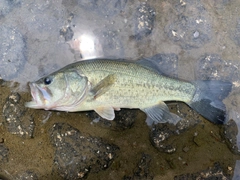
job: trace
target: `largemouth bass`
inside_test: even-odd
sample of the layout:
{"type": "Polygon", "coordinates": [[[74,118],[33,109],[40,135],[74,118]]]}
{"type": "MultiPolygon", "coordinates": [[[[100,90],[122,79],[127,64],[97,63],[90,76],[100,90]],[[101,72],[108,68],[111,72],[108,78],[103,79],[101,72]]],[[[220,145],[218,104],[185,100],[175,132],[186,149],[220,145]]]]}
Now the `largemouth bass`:
{"type": "Polygon", "coordinates": [[[77,62],[69,65],[35,82],[29,83],[33,100],[25,104],[26,107],[38,109],[66,111],[70,112],[94,110],[102,117],[108,120],[113,120],[115,116],[114,110],[120,110],[120,108],[138,108],[146,113],[147,117],[156,123],[161,122],[167,122],[176,123],[179,119],[170,112],[164,101],[181,101],[186,103],[204,117],[209,120],[215,123],[223,123],[225,119],[225,105],[221,102],[231,91],[232,84],[228,82],[218,81],[205,81],[187,82],[165,76],[153,66],[148,63],[117,60],[96,59],[77,62]]]}

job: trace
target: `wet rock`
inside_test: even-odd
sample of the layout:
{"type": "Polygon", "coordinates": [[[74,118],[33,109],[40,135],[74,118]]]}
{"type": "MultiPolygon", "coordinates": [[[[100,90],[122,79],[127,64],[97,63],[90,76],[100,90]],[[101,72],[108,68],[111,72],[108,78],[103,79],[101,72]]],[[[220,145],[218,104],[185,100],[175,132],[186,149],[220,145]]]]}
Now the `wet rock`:
{"type": "Polygon", "coordinates": [[[172,17],[168,17],[167,21],[169,21],[167,25],[165,27],[165,31],[170,39],[171,40],[179,44],[182,48],[187,49],[197,48],[202,47],[202,46],[210,41],[212,37],[212,32],[211,17],[204,6],[201,1],[196,1],[187,0],[183,1],[173,1],[172,4],[174,11],[175,15],[171,18],[172,17]]]}
{"type": "Polygon", "coordinates": [[[72,29],[70,28],[72,27],[63,27],[60,31],[60,35],[64,37],[65,41],[69,41],[72,40],[72,39],[74,35],[74,33],[72,29]]]}
{"type": "Polygon", "coordinates": [[[145,3],[141,3],[139,7],[137,8],[135,16],[135,32],[134,37],[136,40],[140,40],[149,35],[150,35],[153,29],[155,20],[155,10],[151,6],[144,2],[145,3]]]}
{"type": "Polygon", "coordinates": [[[222,59],[221,58],[219,55],[215,54],[206,54],[200,58],[198,62],[198,67],[197,72],[196,74],[198,79],[210,80],[214,79],[215,80],[224,80],[229,81],[235,79],[239,76],[237,70],[238,67],[235,65],[230,61],[226,61],[222,59]]]}
{"type": "Polygon", "coordinates": [[[143,153],[141,158],[134,171],[132,176],[124,176],[123,179],[126,180],[151,180],[153,179],[153,175],[151,174],[149,168],[150,170],[150,165],[151,159],[152,159],[150,155],[143,153]]]}
{"type": "Polygon", "coordinates": [[[0,30],[0,35],[1,33],[0,40],[0,46],[1,44],[0,53],[0,59],[1,64],[0,68],[1,76],[4,80],[10,80],[15,77],[18,72],[22,69],[26,61],[25,53],[26,49],[25,41],[23,36],[22,35],[17,29],[17,28],[5,26],[6,25],[1,25],[0,30]]]}
{"type": "Polygon", "coordinates": [[[205,54],[205,55],[199,58],[196,73],[196,77],[197,79],[208,80],[218,80],[227,81],[234,82],[232,83],[236,86],[239,86],[240,83],[239,78],[240,80],[240,75],[238,69],[240,68],[240,64],[234,61],[234,62],[229,60],[227,61],[223,60],[219,55],[215,54],[205,54]]]}
{"type": "Polygon", "coordinates": [[[231,38],[233,39],[234,43],[238,46],[240,46],[240,18],[237,22],[237,23],[234,33],[233,33],[231,38]]]}
{"type": "Polygon", "coordinates": [[[88,112],[87,114],[92,121],[98,125],[102,127],[107,128],[114,130],[118,130],[120,131],[131,128],[133,125],[135,121],[137,114],[137,110],[134,110],[122,109],[119,111],[115,111],[115,119],[112,121],[101,118],[96,112],[88,112]]]}
{"type": "Polygon", "coordinates": [[[150,133],[150,140],[153,146],[159,150],[159,151],[167,153],[174,153],[177,149],[178,136],[182,133],[195,126],[201,122],[199,119],[199,115],[193,110],[183,103],[178,102],[180,103],[172,103],[168,104],[169,109],[174,113],[178,115],[181,119],[176,125],[167,123],[161,123],[153,125],[153,126],[150,133]]]}
{"type": "Polygon", "coordinates": [[[19,173],[16,175],[16,179],[27,180],[38,180],[39,179],[37,175],[37,173],[36,173],[32,170],[27,170],[27,171],[19,173]]]}
{"type": "Polygon", "coordinates": [[[26,111],[26,109],[22,101],[21,100],[21,96],[17,93],[13,93],[9,95],[3,107],[3,113],[4,119],[3,124],[7,129],[10,133],[15,134],[21,137],[26,138],[32,138],[35,126],[35,124],[32,116],[27,114],[26,111]]]}
{"type": "MultiPolygon", "coordinates": [[[[116,31],[111,28],[110,28],[106,30],[98,30],[94,31],[95,36],[98,37],[98,42],[100,42],[98,46],[102,46],[101,47],[103,54],[104,57],[112,57],[116,58],[123,57],[124,55],[124,50],[119,34],[120,33],[116,31]]],[[[99,48],[100,50],[100,47],[99,48]]]]}
{"type": "Polygon", "coordinates": [[[51,130],[51,139],[52,143],[55,148],[55,155],[54,162],[56,171],[65,179],[77,179],[86,178],[89,172],[94,172],[96,173],[109,167],[116,156],[117,150],[119,149],[116,145],[110,144],[106,142],[100,138],[84,135],[78,130],[67,124],[62,123],[54,124],[51,130]]]}
{"type": "Polygon", "coordinates": [[[127,3],[127,0],[106,0],[102,1],[96,0],[77,0],[78,4],[80,7],[91,11],[102,15],[105,16],[112,16],[117,14],[124,10],[125,7],[127,3]]]}
{"type": "Polygon", "coordinates": [[[215,163],[213,167],[209,167],[207,170],[203,170],[203,171],[192,174],[187,174],[179,175],[174,177],[174,180],[180,180],[195,179],[208,180],[225,179],[231,179],[231,176],[228,174],[224,173],[223,169],[219,163],[215,163]]]}
{"type": "Polygon", "coordinates": [[[181,119],[176,125],[177,131],[178,133],[182,133],[197,125],[201,122],[199,114],[184,103],[180,102],[176,103],[169,103],[168,105],[172,112],[173,112],[178,115],[181,119]]]}
{"type": "Polygon", "coordinates": [[[22,0],[1,0],[0,3],[0,18],[7,15],[8,13],[12,11],[15,6],[20,5],[22,0]]]}
{"type": "Polygon", "coordinates": [[[154,127],[151,129],[150,136],[150,140],[153,146],[159,150],[159,151],[167,153],[171,153],[175,152],[177,148],[176,145],[175,139],[170,137],[174,137],[174,135],[177,135],[176,128],[173,124],[164,123],[160,123],[152,126],[154,127]]]}
{"type": "Polygon", "coordinates": [[[8,161],[8,156],[9,150],[2,142],[0,145],[0,164],[3,163],[9,162],[8,161]]]}
{"type": "Polygon", "coordinates": [[[224,137],[225,140],[227,145],[228,145],[228,147],[232,152],[236,154],[240,154],[240,152],[238,148],[237,142],[238,128],[238,127],[235,121],[234,120],[230,120],[225,124],[223,125],[221,129],[221,133],[222,137],[224,137]]]}
{"type": "Polygon", "coordinates": [[[218,9],[224,10],[228,4],[232,2],[234,0],[214,0],[211,2],[214,7],[218,9]]]}
{"type": "Polygon", "coordinates": [[[160,72],[170,77],[174,77],[177,78],[178,76],[178,57],[177,55],[173,53],[168,53],[170,54],[157,54],[152,57],[148,58],[149,59],[152,61],[156,62],[158,65],[158,69],[159,67],[160,72]]]}

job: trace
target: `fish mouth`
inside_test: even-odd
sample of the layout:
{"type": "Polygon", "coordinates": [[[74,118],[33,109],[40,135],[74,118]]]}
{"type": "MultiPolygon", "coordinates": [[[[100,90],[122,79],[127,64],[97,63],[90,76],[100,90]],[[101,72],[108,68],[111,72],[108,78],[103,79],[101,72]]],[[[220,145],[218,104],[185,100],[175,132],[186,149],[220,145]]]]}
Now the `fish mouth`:
{"type": "Polygon", "coordinates": [[[50,99],[50,95],[47,90],[40,87],[37,84],[33,83],[29,83],[32,99],[32,101],[28,102],[25,103],[25,106],[30,108],[39,109],[49,109],[46,106],[46,101],[47,103],[50,99]]]}

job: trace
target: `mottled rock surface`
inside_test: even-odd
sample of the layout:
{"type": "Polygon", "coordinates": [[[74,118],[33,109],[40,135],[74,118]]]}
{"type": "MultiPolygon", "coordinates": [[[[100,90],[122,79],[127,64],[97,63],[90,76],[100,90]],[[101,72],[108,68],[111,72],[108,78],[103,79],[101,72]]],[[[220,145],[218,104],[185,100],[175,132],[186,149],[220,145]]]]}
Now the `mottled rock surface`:
{"type": "Polygon", "coordinates": [[[196,1],[186,0],[184,1],[174,1],[172,5],[175,10],[173,14],[172,15],[173,20],[169,21],[169,22],[165,27],[165,31],[167,35],[170,39],[178,44],[183,48],[186,49],[199,48],[201,47],[210,41],[212,37],[212,26],[211,17],[204,6],[206,6],[201,2],[203,1],[196,1]]]}
{"type": "Polygon", "coordinates": [[[1,77],[5,79],[5,80],[9,80],[15,77],[17,73],[22,70],[26,62],[26,45],[24,36],[20,32],[17,27],[12,26],[2,25],[0,28],[0,35],[1,33],[0,40],[0,44],[1,46],[0,51],[0,55],[1,63],[0,68],[1,74],[0,72],[1,77]]]}
{"type": "Polygon", "coordinates": [[[140,40],[149,35],[150,35],[154,27],[155,17],[155,13],[156,13],[153,7],[152,7],[148,4],[145,2],[143,3],[141,3],[137,9],[135,15],[135,33],[134,37],[136,40],[140,40]]]}
{"type": "Polygon", "coordinates": [[[4,121],[3,123],[4,125],[10,133],[15,134],[21,137],[26,138],[33,138],[34,134],[33,135],[34,131],[35,125],[33,117],[30,114],[26,113],[27,109],[24,106],[23,102],[19,93],[12,93],[7,98],[2,110],[4,117],[4,121]]]}
{"type": "Polygon", "coordinates": [[[115,116],[116,116],[114,120],[112,121],[111,121],[104,119],[101,117],[95,112],[90,112],[87,114],[92,121],[98,125],[105,128],[110,128],[108,129],[123,131],[121,130],[129,129],[133,126],[137,115],[137,110],[132,110],[130,111],[126,109],[123,109],[119,111],[115,111],[115,116]]]}
{"type": "Polygon", "coordinates": [[[51,139],[52,143],[55,148],[55,154],[54,163],[56,171],[65,179],[75,179],[86,178],[89,172],[96,173],[100,171],[108,168],[116,157],[117,150],[119,149],[116,145],[110,144],[106,142],[100,138],[82,134],[79,130],[67,124],[63,123],[54,124],[51,130],[51,139]]]}

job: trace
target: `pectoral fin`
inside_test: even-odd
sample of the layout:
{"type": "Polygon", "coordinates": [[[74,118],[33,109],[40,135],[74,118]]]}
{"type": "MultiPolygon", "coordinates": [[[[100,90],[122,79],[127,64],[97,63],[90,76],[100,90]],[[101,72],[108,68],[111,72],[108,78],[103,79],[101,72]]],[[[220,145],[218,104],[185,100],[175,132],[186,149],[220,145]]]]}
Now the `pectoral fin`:
{"type": "Polygon", "coordinates": [[[111,107],[99,107],[93,110],[98,113],[102,118],[109,120],[113,120],[115,117],[114,109],[111,107]]]}
{"type": "Polygon", "coordinates": [[[100,81],[96,86],[92,88],[91,93],[93,94],[94,98],[95,99],[107,92],[110,88],[116,81],[116,76],[115,74],[111,74],[109,75],[100,81]]]}
{"type": "Polygon", "coordinates": [[[160,102],[160,103],[154,106],[146,108],[140,109],[147,114],[147,120],[146,120],[148,125],[151,125],[153,123],[163,123],[167,122],[175,124],[180,120],[180,117],[170,112],[167,106],[164,102],[160,102]]]}

